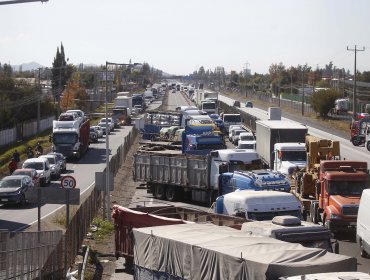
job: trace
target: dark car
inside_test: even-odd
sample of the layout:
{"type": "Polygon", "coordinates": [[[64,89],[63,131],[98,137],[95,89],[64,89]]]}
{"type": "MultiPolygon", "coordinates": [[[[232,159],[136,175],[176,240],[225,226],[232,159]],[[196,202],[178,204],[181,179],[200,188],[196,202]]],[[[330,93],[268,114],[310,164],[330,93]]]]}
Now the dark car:
{"type": "Polygon", "coordinates": [[[37,169],[28,168],[30,169],[23,169],[19,168],[21,169],[17,169],[12,173],[12,177],[14,175],[26,175],[30,177],[31,177],[34,187],[40,187],[40,178],[36,170],[37,169]]]}
{"type": "Polygon", "coordinates": [[[240,101],[235,100],[233,103],[233,106],[236,107],[240,107],[240,101]]]}
{"type": "Polygon", "coordinates": [[[246,101],[245,103],[245,107],[252,108],[253,108],[253,103],[250,101],[246,101]]]}
{"type": "Polygon", "coordinates": [[[12,175],[3,178],[0,182],[0,204],[17,204],[22,205],[26,204],[26,192],[34,186],[30,177],[26,175],[12,175]]]}

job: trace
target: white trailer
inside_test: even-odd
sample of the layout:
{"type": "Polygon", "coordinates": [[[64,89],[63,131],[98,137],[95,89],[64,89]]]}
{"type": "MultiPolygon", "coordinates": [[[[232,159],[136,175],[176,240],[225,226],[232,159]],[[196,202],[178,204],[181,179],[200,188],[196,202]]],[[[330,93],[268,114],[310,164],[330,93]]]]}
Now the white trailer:
{"type": "Polygon", "coordinates": [[[114,107],[126,107],[127,109],[127,114],[130,115],[131,115],[132,111],[132,106],[133,108],[132,101],[132,97],[130,96],[119,96],[115,98],[114,103],[114,107]]]}

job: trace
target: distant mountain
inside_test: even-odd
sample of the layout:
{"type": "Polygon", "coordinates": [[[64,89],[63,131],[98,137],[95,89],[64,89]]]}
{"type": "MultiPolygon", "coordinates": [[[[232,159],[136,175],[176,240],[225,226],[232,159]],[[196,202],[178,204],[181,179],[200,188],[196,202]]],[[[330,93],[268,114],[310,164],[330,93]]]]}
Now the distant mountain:
{"type": "Polygon", "coordinates": [[[26,71],[37,70],[39,68],[44,67],[44,66],[36,62],[31,62],[29,63],[23,63],[20,65],[14,65],[12,66],[14,71],[19,71],[21,67],[22,69],[22,71],[26,71]]]}

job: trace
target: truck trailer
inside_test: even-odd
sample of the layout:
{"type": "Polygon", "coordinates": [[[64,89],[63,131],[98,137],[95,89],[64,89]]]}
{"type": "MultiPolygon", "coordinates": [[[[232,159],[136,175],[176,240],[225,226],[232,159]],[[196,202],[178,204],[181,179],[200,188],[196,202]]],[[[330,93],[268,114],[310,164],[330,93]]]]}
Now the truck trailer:
{"type": "MultiPolygon", "coordinates": [[[[298,146],[296,151],[292,149],[288,149],[287,145],[285,145],[286,153],[300,151],[304,154],[304,145],[299,147],[298,143],[305,143],[305,136],[308,130],[306,126],[295,122],[284,120],[260,120],[256,122],[256,134],[257,144],[256,149],[261,158],[264,162],[266,164],[266,168],[274,169],[275,151],[275,144],[280,143],[292,143],[291,146],[298,146]]],[[[290,159],[290,161],[294,161],[294,159],[290,159]]]]}
{"type": "Polygon", "coordinates": [[[170,201],[180,200],[186,198],[199,202],[206,203],[212,203],[219,194],[219,175],[226,172],[232,172],[236,170],[248,170],[259,169],[261,166],[261,162],[257,153],[253,150],[233,149],[214,150],[206,155],[188,155],[184,154],[180,151],[174,150],[150,151],[139,151],[134,156],[134,168],[133,177],[135,181],[142,181],[146,182],[148,192],[152,193],[158,199],[166,199],[170,201]]]}

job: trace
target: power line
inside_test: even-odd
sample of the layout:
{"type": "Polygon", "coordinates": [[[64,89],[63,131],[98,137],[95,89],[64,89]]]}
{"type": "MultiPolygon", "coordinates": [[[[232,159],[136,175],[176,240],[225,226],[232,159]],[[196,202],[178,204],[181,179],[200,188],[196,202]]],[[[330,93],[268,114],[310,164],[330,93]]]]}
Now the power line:
{"type": "Polygon", "coordinates": [[[0,2],[0,5],[17,4],[27,3],[32,2],[48,2],[48,0],[13,0],[11,1],[4,1],[0,2]]]}

